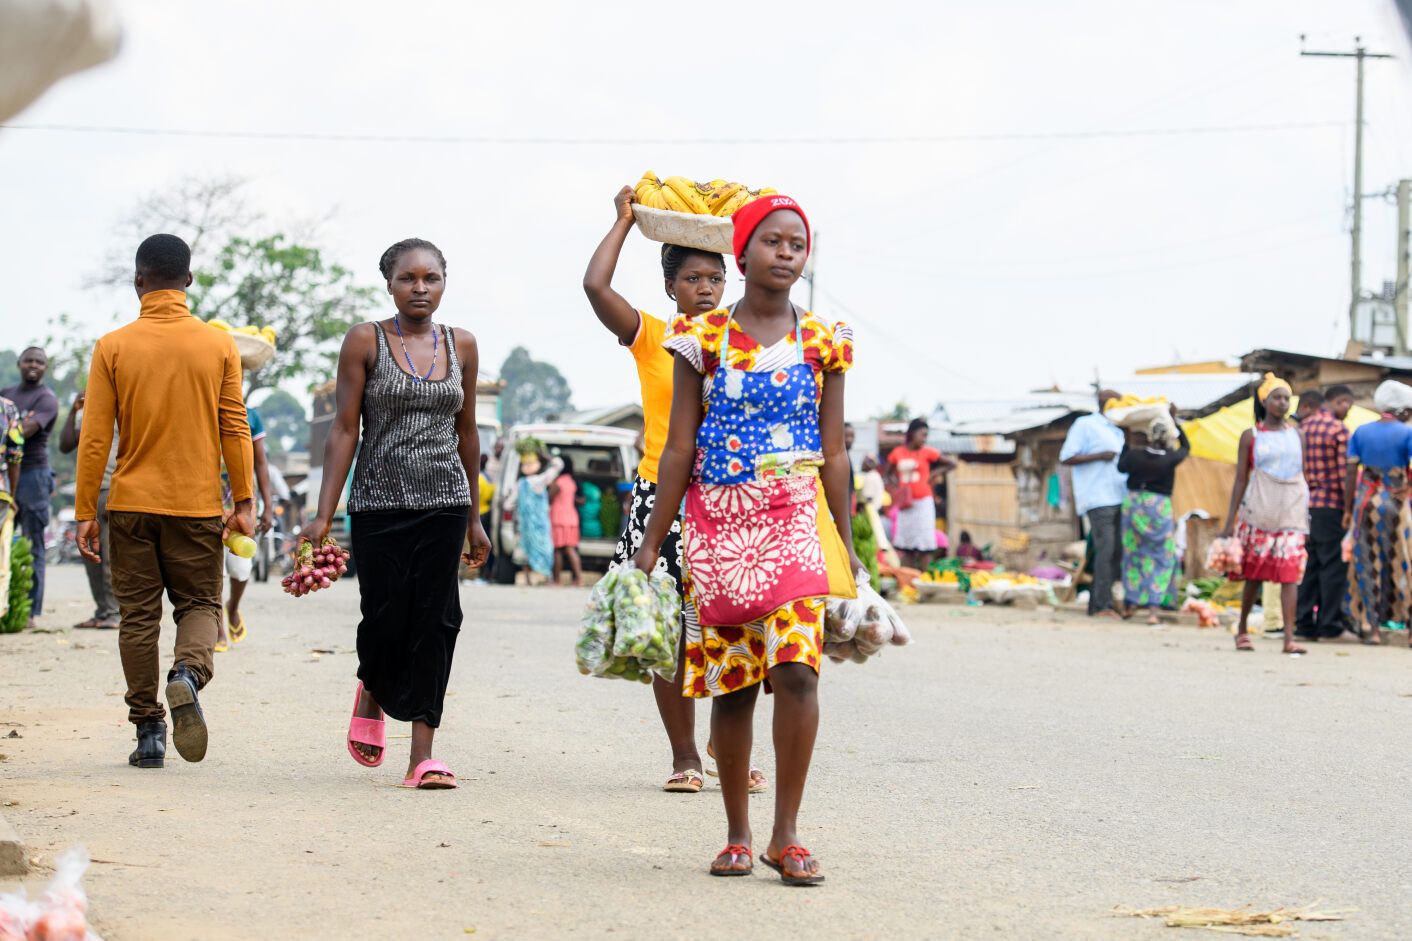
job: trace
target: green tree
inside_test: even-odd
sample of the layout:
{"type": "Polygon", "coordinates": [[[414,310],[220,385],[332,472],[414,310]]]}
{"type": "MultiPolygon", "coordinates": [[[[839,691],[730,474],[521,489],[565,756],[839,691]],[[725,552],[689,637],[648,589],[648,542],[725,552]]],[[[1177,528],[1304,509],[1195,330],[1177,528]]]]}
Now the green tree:
{"type": "Polygon", "coordinates": [[[298,399],[283,389],[274,389],[256,406],[267,430],[267,449],[272,453],[282,453],[286,451],[301,451],[307,449],[309,434],[309,420],[305,409],[298,399]]]}
{"type": "Polygon", "coordinates": [[[558,369],[551,364],[533,359],[525,347],[515,347],[509,354],[500,371],[500,377],[505,384],[500,401],[503,421],[506,425],[550,419],[572,409],[570,386],[558,369]]]}
{"type": "Polygon", "coordinates": [[[882,412],[874,416],[875,419],[881,421],[906,421],[912,418],[912,410],[905,400],[900,400],[890,409],[882,412]]]}
{"type": "Polygon", "coordinates": [[[356,284],[351,271],[325,259],[320,248],[290,242],[282,233],[255,239],[234,235],[212,259],[195,266],[195,280],[187,295],[193,313],[205,320],[220,319],[234,326],[272,327],[277,333],[275,357],[261,369],[247,374],[247,395],[257,389],[277,386],[284,381],[302,380],[310,384],[332,377],[342,336],[375,305],[376,290],[356,284]]]}

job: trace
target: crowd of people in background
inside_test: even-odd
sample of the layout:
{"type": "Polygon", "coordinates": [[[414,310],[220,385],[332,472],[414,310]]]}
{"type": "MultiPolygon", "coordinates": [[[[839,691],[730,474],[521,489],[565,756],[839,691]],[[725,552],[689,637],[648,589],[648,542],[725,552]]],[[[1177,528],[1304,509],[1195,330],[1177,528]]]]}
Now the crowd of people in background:
{"type": "MultiPolygon", "coordinates": [[[[1367,644],[1382,644],[1384,624],[1412,620],[1409,481],[1412,453],[1412,387],[1389,379],[1373,395],[1379,418],[1350,432],[1346,421],[1354,405],[1354,392],[1345,384],[1301,393],[1296,411],[1294,391],[1285,380],[1268,373],[1252,394],[1255,422],[1239,438],[1234,483],[1219,536],[1240,544],[1240,570],[1231,576],[1243,584],[1235,644],[1238,651],[1254,650],[1248,630],[1255,604],[1262,603],[1267,630],[1282,633],[1284,653],[1304,654],[1297,640],[1328,640],[1352,629],[1367,644]]],[[[1098,395],[1098,410],[1073,422],[1060,452],[1061,463],[1071,468],[1076,509],[1085,521],[1091,579],[1087,612],[1092,616],[1120,618],[1145,610],[1150,624],[1159,623],[1158,611],[1178,607],[1182,543],[1172,505],[1176,474],[1191,448],[1173,410],[1143,430],[1121,427],[1107,414],[1121,395],[1108,389],[1098,395]]]]}

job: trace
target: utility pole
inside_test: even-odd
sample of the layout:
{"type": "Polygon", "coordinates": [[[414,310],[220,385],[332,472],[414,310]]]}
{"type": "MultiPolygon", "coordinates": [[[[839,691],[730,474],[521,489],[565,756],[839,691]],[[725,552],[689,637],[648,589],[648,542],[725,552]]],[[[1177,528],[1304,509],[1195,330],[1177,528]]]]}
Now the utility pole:
{"type": "Polygon", "coordinates": [[[1361,279],[1362,169],[1364,106],[1364,59],[1392,59],[1390,54],[1369,53],[1361,43],[1361,37],[1355,37],[1355,49],[1351,52],[1301,50],[1301,56],[1316,57],[1355,58],[1357,63],[1356,77],[1355,142],[1354,165],[1352,236],[1351,257],[1351,297],[1349,310],[1351,339],[1355,330],[1355,319],[1357,307],[1361,294],[1361,279]]]}
{"type": "Polygon", "coordinates": [[[808,308],[811,312],[815,310],[815,291],[817,276],[817,259],[820,234],[816,229],[811,235],[811,250],[806,271],[809,288],[808,301],[808,308]]]}
{"type": "MultiPolygon", "coordinates": [[[[1409,241],[1412,235],[1412,179],[1403,179],[1398,182],[1396,191],[1397,205],[1396,290],[1394,301],[1399,337],[1403,339],[1405,348],[1408,332],[1409,294],[1409,267],[1411,263],[1409,241]]],[[[1398,352],[1404,355],[1409,351],[1404,348],[1398,352]]]]}

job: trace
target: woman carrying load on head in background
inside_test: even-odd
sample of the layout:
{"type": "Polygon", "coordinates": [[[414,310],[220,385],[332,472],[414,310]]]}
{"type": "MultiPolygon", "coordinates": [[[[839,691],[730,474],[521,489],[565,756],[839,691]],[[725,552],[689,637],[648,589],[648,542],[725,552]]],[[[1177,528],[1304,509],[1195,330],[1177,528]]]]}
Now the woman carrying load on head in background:
{"type": "Polygon", "coordinates": [[[730,309],[678,317],[664,345],[676,355],[670,426],[660,468],[657,499],[633,563],[650,573],[685,497],[684,552],[689,577],[688,602],[696,607],[699,621],[686,640],[685,694],[712,698],[712,740],[716,748],[727,821],[727,844],[709,866],[713,876],[742,876],[751,872],[754,856],[748,809],[748,769],[754,709],[761,685],[773,690],[777,796],[773,832],[761,860],[791,886],[822,882],[817,860],[800,843],[797,821],[819,722],[817,689],[826,596],[853,594],[852,573],[862,567],[852,549],[848,493],[849,460],[844,443],[844,373],[853,362],[851,330],[794,307],[789,297],[808,256],[810,234],[804,213],[791,198],[773,195],[748,204],[733,216],[736,259],[746,281],[744,298],[730,309]]]}
{"type": "MultiPolygon", "coordinates": [[[[1131,432],[1118,460],[1118,470],[1127,476],[1128,494],[1122,506],[1123,576],[1125,615],[1130,617],[1136,609],[1147,608],[1149,625],[1158,625],[1158,608],[1175,608],[1178,565],[1176,525],[1172,505],[1176,468],[1189,455],[1189,444],[1184,432],[1177,425],[1175,447],[1171,438],[1171,425],[1164,420],[1153,421],[1147,434],[1131,432]]],[[[1172,418],[1175,425],[1176,414],[1173,406],[1172,418]]]]}
{"type": "Polygon", "coordinates": [[[1412,587],[1409,583],[1408,529],[1412,526],[1412,509],[1409,505],[1409,467],[1412,463],[1412,430],[1405,422],[1412,417],[1412,387],[1389,379],[1376,388],[1374,399],[1381,419],[1355,429],[1347,444],[1348,474],[1344,527],[1353,537],[1351,610],[1364,644],[1382,644],[1381,624],[1388,621],[1407,622],[1412,615],[1412,587]]]}
{"type": "MultiPolygon", "coordinates": [[[[644,416],[643,455],[633,486],[626,527],[617,544],[613,564],[626,565],[641,547],[646,523],[655,505],[660,462],[667,437],[673,394],[673,355],[663,347],[668,323],[634,307],[610,286],[618,260],[634,220],[632,206],[637,200],[631,187],[624,187],[615,198],[616,221],[591,258],[582,284],[597,318],[633,356],[639,379],[644,416]]],[[[696,316],[719,308],[725,287],[726,269],[722,254],[665,243],[660,250],[665,294],[675,303],[677,315],[696,316]]],[[[662,788],[669,792],[696,793],[704,787],[703,764],[695,740],[695,701],[681,696],[684,662],[679,649],[677,676],[670,682],[654,676],[652,686],[658,710],[672,750],[673,771],[662,788]]],[[[672,523],[662,545],[655,571],[672,577],[680,592],[684,590],[681,544],[681,522],[679,516],[672,523]]],[[[750,793],[763,792],[769,786],[763,771],[750,768],[750,793]]],[[[682,644],[695,623],[695,608],[682,604],[682,644]]]]}
{"type": "Polygon", "coordinates": [[[518,542],[515,555],[523,554],[526,571],[526,583],[530,586],[548,584],[552,576],[556,553],[554,547],[550,505],[550,489],[563,470],[563,462],[559,457],[547,458],[541,451],[541,443],[536,439],[523,439],[515,445],[519,456],[518,478],[507,490],[503,506],[503,511],[514,514],[518,542]]]}
{"type": "Polygon", "coordinates": [[[1239,577],[1245,581],[1235,646],[1238,651],[1254,650],[1247,628],[1248,616],[1264,582],[1280,583],[1284,620],[1284,653],[1299,655],[1306,652],[1293,641],[1298,585],[1303,576],[1306,560],[1305,538],[1308,528],[1308,489],[1303,473],[1303,443],[1300,431],[1288,421],[1292,396],[1290,384],[1268,372],[1254,395],[1256,426],[1243,432],[1239,441],[1237,470],[1223,537],[1235,536],[1241,542],[1243,569],[1239,577]]]}
{"type": "Polygon", "coordinates": [[[327,535],[356,451],[358,457],[348,507],[362,612],[357,635],[359,683],[348,734],[348,748],[355,761],[367,767],[381,766],[385,753],[385,715],[412,724],[411,749],[403,787],[432,790],[457,787],[454,773],[431,755],[434,736],[440,724],[456,640],[462,623],[459,589],[459,565],[481,566],[489,553],[489,543],[473,504],[470,482],[479,472],[479,437],[474,413],[479,352],[470,332],[432,323],[447,283],[445,259],[435,245],[417,238],[394,243],[383,255],[379,265],[396,308],[393,318],[354,326],[346,336],[339,356],[335,413],[326,445],[317,515],[303,533],[318,546],[327,535]]]}

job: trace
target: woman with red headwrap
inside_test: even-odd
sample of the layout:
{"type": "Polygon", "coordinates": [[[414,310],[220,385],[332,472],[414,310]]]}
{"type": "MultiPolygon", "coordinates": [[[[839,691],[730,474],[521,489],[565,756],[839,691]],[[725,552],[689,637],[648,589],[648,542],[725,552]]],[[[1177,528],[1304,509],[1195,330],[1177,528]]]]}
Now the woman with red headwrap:
{"type": "Polygon", "coordinates": [[[1243,567],[1239,577],[1245,581],[1235,646],[1238,651],[1254,650],[1247,628],[1248,615],[1266,580],[1280,584],[1284,619],[1284,653],[1298,655],[1306,652],[1293,641],[1297,592],[1307,560],[1305,541],[1308,530],[1308,487],[1303,474],[1303,439],[1298,429],[1288,421],[1292,396],[1290,384],[1268,372],[1254,395],[1256,426],[1243,432],[1238,445],[1237,471],[1223,535],[1238,537],[1242,548],[1243,567]]]}
{"type": "Polygon", "coordinates": [[[773,195],[748,204],[733,216],[735,259],[746,280],[744,297],[730,309],[677,317],[664,346],[676,355],[670,427],[659,471],[657,499],[634,563],[648,573],[685,497],[684,556],[698,622],[686,637],[684,695],[713,698],[712,730],[727,818],[727,844],[710,865],[712,875],[738,876],[750,873],[754,856],[748,814],[749,761],[754,707],[762,684],[776,694],[774,725],[777,797],[773,833],[761,860],[779,872],[785,884],[808,885],[823,881],[818,864],[798,840],[797,819],[818,726],[817,688],[825,598],[835,592],[826,553],[835,546],[856,571],[861,567],[852,549],[848,495],[849,462],[844,444],[844,372],[852,365],[852,332],[793,306],[789,292],[803,271],[811,239],[806,217],[794,199],[773,195]]]}

